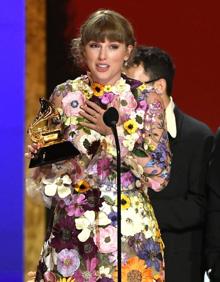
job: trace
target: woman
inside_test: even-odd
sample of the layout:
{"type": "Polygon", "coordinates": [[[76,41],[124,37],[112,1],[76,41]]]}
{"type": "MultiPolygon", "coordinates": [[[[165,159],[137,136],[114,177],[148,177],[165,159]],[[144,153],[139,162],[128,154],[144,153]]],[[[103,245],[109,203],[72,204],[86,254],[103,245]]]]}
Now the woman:
{"type": "MultiPolygon", "coordinates": [[[[50,101],[56,106],[60,113],[65,127],[65,136],[81,153],[73,159],[55,163],[48,169],[42,167],[36,169],[30,182],[33,187],[38,187],[47,206],[54,206],[54,223],[43,246],[35,281],[117,281],[117,216],[116,153],[114,139],[110,129],[104,123],[102,117],[106,108],[113,106],[118,110],[120,117],[117,126],[121,150],[122,163],[121,167],[122,199],[121,225],[122,261],[122,281],[164,281],[163,244],[155,217],[147,195],[148,188],[160,191],[167,184],[170,167],[170,154],[164,120],[164,109],[159,94],[141,83],[127,78],[121,75],[122,66],[128,60],[135,46],[135,41],[131,24],[122,16],[114,11],[106,10],[99,10],[91,15],[81,28],[80,33],[80,38],[73,40],[73,55],[88,69],[88,74],[66,82],[56,87],[50,101]]],[[[31,146],[29,151],[33,152],[35,148],[31,146]]]]}

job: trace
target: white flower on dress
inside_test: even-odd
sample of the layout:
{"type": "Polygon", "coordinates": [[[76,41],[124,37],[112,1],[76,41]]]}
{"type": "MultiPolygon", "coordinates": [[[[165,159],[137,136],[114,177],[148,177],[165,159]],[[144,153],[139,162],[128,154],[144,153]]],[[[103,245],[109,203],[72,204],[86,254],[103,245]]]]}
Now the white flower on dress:
{"type": "Polygon", "coordinates": [[[88,84],[89,83],[86,83],[87,78],[82,76],[72,81],[71,82],[72,87],[72,91],[75,91],[80,90],[84,95],[87,99],[89,99],[93,96],[93,92],[91,88],[88,84]]]}
{"type": "Polygon", "coordinates": [[[123,94],[125,92],[130,92],[130,85],[126,83],[126,80],[122,78],[120,79],[116,82],[114,86],[112,86],[112,92],[116,94],[123,94]]]}
{"type": "Polygon", "coordinates": [[[138,133],[134,133],[132,134],[126,135],[124,140],[123,141],[123,145],[128,148],[129,151],[132,151],[134,148],[134,146],[139,137],[139,134],[138,133]]]}
{"type": "Polygon", "coordinates": [[[146,228],[143,233],[146,239],[148,239],[152,237],[155,241],[156,237],[156,233],[157,234],[158,227],[154,218],[151,217],[153,216],[145,216],[145,223],[148,227],[147,231],[146,228]]]}
{"type": "Polygon", "coordinates": [[[76,144],[75,144],[78,150],[83,153],[86,154],[88,153],[87,148],[88,148],[88,144],[90,145],[95,141],[100,140],[101,135],[93,130],[90,130],[90,134],[85,134],[82,136],[80,136],[79,142],[76,144]]]}
{"type": "Polygon", "coordinates": [[[50,197],[55,196],[56,192],[57,193],[59,197],[63,199],[64,198],[71,194],[71,187],[72,181],[68,175],[66,174],[61,177],[57,177],[54,179],[44,178],[42,179],[42,183],[45,184],[45,194],[50,197]]]}
{"type": "Polygon", "coordinates": [[[143,217],[138,213],[137,214],[134,208],[129,208],[125,210],[122,210],[121,215],[121,221],[122,231],[122,235],[127,236],[134,236],[135,234],[140,232],[143,231],[145,226],[144,223],[143,217]]]}
{"type": "Polygon", "coordinates": [[[144,172],[144,170],[142,166],[138,164],[136,159],[135,159],[131,156],[127,156],[124,158],[124,162],[130,167],[132,172],[137,178],[141,178],[144,172]]]}
{"type": "Polygon", "coordinates": [[[115,146],[112,146],[115,144],[113,140],[113,137],[110,135],[106,135],[108,136],[102,136],[101,139],[100,139],[103,146],[106,147],[106,152],[112,156],[115,157],[117,156],[117,152],[115,146]]]}
{"type": "Polygon", "coordinates": [[[132,112],[130,116],[130,119],[134,119],[137,122],[138,126],[139,129],[143,129],[144,125],[144,121],[143,123],[144,119],[145,111],[141,110],[137,110],[133,112],[132,112]]]}
{"type": "Polygon", "coordinates": [[[111,278],[111,273],[110,275],[111,268],[109,267],[101,266],[99,269],[99,273],[102,278],[102,276],[106,277],[111,278]]]}
{"type": "Polygon", "coordinates": [[[71,117],[66,117],[65,121],[64,119],[64,123],[66,126],[75,125],[75,127],[78,123],[77,117],[75,116],[69,116],[71,117]]]}
{"type": "Polygon", "coordinates": [[[134,208],[135,208],[138,213],[142,213],[144,210],[143,197],[139,197],[135,195],[136,196],[132,196],[131,199],[131,203],[134,208]]]}
{"type": "Polygon", "coordinates": [[[118,207],[110,205],[105,202],[103,202],[102,205],[102,207],[100,207],[100,210],[104,212],[106,214],[110,214],[114,209],[114,211],[118,209],[116,208],[118,207]]]}
{"type": "MultiPolygon", "coordinates": [[[[52,248],[50,253],[49,251],[47,254],[47,256],[45,256],[45,263],[48,269],[50,270],[54,268],[54,265],[58,264],[57,263],[57,254],[55,250],[55,249],[52,248]]],[[[44,249],[49,248],[50,248],[48,242],[46,242],[44,246],[44,249]]]]}
{"type": "Polygon", "coordinates": [[[78,234],[78,238],[81,242],[85,242],[90,236],[91,232],[97,228],[97,226],[105,226],[111,223],[111,221],[104,212],[98,212],[97,217],[96,214],[94,211],[87,210],[81,217],[75,219],[76,228],[79,230],[83,230],[78,234]]]}

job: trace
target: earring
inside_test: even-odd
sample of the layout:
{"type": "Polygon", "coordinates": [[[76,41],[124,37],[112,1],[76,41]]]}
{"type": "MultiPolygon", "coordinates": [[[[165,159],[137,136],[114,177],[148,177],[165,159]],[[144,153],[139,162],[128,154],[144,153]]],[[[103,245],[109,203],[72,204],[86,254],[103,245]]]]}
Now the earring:
{"type": "Polygon", "coordinates": [[[128,61],[126,60],[125,59],[123,64],[125,68],[128,67],[128,61]]]}

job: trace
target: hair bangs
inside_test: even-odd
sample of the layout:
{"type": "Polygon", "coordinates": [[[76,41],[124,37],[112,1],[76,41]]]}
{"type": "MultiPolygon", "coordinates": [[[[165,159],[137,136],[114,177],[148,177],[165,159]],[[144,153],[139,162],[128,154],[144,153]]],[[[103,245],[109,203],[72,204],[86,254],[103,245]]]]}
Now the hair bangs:
{"type": "Polygon", "coordinates": [[[93,41],[100,42],[104,42],[106,39],[110,41],[117,41],[122,43],[126,43],[126,38],[125,34],[124,29],[121,25],[116,22],[111,21],[107,20],[100,19],[100,21],[96,21],[85,29],[84,32],[83,45],[86,45],[88,42],[93,41]]]}

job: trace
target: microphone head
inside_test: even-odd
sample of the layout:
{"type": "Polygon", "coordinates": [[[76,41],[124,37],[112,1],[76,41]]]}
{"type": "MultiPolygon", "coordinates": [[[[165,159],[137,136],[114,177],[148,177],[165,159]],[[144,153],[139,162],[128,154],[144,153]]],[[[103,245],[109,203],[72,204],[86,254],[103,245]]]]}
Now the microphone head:
{"type": "Polygon", "coordinates": [[[111,107],[107,109],[103,115],[103,120],[105,124],[109,127],[112,127],[116,126],[117,123],[119,119],[119,115],[117,110],[115,109],[117,108],[111,107]]]}

